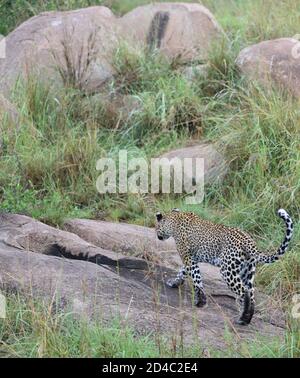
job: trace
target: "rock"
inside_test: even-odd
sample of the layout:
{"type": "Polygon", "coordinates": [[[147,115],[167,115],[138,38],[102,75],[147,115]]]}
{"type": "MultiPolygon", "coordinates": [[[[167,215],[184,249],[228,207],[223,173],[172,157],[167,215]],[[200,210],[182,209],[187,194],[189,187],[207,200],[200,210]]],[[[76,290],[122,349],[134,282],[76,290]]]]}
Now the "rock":
{"type": "Polygon", "coordinates": [[[223,33],[217,22],[208,9],[203,6],[198,4],[178,3],[156,3],[138,7],[123,16],[119,21],[122,35],[126,35],[135,45],[158,48],[167,58],[176,59],[181,62],[191,61],[197,59],[206,59],[211,46],[223,33]]]}
{"type": "Polygon", "coordinates": [[[116,35],[116,18],[108,8],[101,6],[97,6],[66,12],[47,12],[31,18],[23,23],[6,37],[6,59],[0,59],[0,84],[5,94],[13,88],[17,79],[20,75],[26,78],[36,76],[47,84],[68,85],[90,92],[96,91],[111,78],[114,72],[111,62],[113,52],[117,45],[118,39],[116,35]]]}
{"type": "Polygon", "coordinates": [[[72,219],[65,222],[63,228],[68,231],[77,235],[88,242],[96,246],[129,256],[133,256],[145,259],[148,261],[171,267],[178,267],[182,264],[179,256],[176,250],[175,242],[171,239],[166,241],[159,241],[155,233],[154,229],[137,225],[122,223],[115,223],[103,221],[99,221],[84,219],[72,219]]]}
{"type": "MultiPolygon", "coordinates": [[[[181,162],[183,167],[183,158],[190,158],[194,159],[199,158],[204,158],[204,184],[207,185],[208,184],[221,183],[225,176],[227,172],[228,166],[222,154],[216,150],[216,147],[212,144],[205,143],[201,143],[201,144],[184,148],[173,150],[164,154],[159,157],[162,158],[166,158],[170,161],[175,158],[179,158],[181,162]]],[[[190,171],[184,171],[184,177],[187,182],[193,183],[195,186],[196,177],[196,173],[194,169],[190,171]]]]}
{"type": "MultiPolygon", "coordinates": [[[[16,292],[22,295],[52,302],[55,297],[55,311],[72,312],[87,319],[101,319],[108,322],[116,316],[134,328],[136,332],[156,335],[184,341],[185,345],[199,340],[202,347],[225,348],[226,342],[222,336],[226,330],[232,333],[233,342],[237,344],[244,339],[252,340],[257,333],[270,338],[275,337],[280,339],[284,337],[284,325],[281,311],[266,297],[258,298],[258,308],[262,308],[256,314],[250,327],[233,326],[232,319],[238,315],[235,306],[235,301],[222,282],[214,279],[214,266],[204,274],[204,281],[210,305],[205,308],[193,308],[190,288],[186,284],[179,290],[170,289],[164,285],[165,277],[176,273],[162,266],[152,266],[150,270],[132,269],[122,267],[98,265],[91,262],[74,260],[48,255],[42,250],[31,252],[19,246],[8,245],[3,239],[7,233],[18,236],[19,225],[26,236],[26,225],[31,223],[30,218],[13,215],[9,219],[6,215],[1,218],[0,229],[2,237],[0,241],[0,288],[4,293],[16,292]]],[[[38,249],[42,246],[36,243],[38,249]]]]}
{"type": "Polygon", "coordinates": [[[37,80],[42,80],[47,85],[55,85],[58,89],[64,85],[74,87],[89,93],[99,92],[112,78],[115,72],[113,65],[113,55],[121,40],[129,44],[143,48],[147,45],[159,47],[163,54],[173,59],[178,58],[182,63],[196,59],[205,59],[211,44],[223,33],[211,13],[204,7],[197,4],[171,3],[163,3],[139,7],[120,18],[115,17],[109,9],[103,6],[97,6],[64,12],[46,12],[31,18],[23,23],[6,37],[6,59],[0,59],[0,79],[1,91],[6,95],[10,93],[19,77],[26,79],[33,77],[37,80]]]}
{"type": "Polygon", "coordinates": [[[116,314],[119,308],[124,318],[127,310],[132,318],[139,324],[141,320],[137,319],[149,308],[150,302],[146,299],[152,297],[152,291],[147,286],[130,279],[124,279],[114,271],[107,268],[90,262],[69,260],[53,256],[49,256],[26,251],[2,245],[0,241],[0,259],[1,263],[0,274],[1,290],[18,292],[24,295],[49,299],[55,294],[60,308],[77,312],[84,310],[84,315],[91,318],[94,312],[108,320],[116,314]],[[118,302],[118,291],[121,295],[118,302]],[[130,302],[135,305],[130,308],[130,302]]]}
{"type": "Polygon", "coordinates": [[[66,257],[72,259],[80,259],[94,262],[100,264],[119,266],[138,269],[146,269],[148,265],[147,262],[130,256],[121,255],[110,250],[98,247],[87,242],[76,235],[69,232],[63,231],[44,224],[29,217],[22,215],[2,213],[0,216],[0,241],[7,246],[13,247],[27,251],[62,257],[66,257]]]}
{"type": "Polygon", "coordinates": [[[300,97],[300,42],[292,38],[282,38],[261,42],[243,49],[239,54],[236,62],[241,72],[251,80],[255,80],[267,87],[271,87],[274,83],[279,87],[289,91],[295,96],[300,97]]]}

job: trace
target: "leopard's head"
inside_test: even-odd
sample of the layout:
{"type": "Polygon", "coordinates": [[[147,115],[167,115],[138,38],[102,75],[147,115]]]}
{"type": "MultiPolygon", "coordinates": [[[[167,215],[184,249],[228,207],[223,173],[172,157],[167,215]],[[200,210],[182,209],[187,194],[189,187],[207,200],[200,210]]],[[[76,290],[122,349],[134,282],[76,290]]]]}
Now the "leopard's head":
{"type": "Polygon", "coordinates": [[[172,236],[173,232],[174,218],[174,213],[178,213],[180,209],[173,209],[172,212],[164,214],[164,215],[160,212],[156,212],[156,222],[155,229],[157,236],[159,240],[165,240],[172,236]]]}

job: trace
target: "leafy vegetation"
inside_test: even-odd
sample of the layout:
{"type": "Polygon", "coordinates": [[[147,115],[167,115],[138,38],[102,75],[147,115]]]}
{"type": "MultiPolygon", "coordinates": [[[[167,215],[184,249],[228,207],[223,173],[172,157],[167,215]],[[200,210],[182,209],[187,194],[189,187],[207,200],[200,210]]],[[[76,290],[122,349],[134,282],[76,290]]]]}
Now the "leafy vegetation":
{"type": "MultiPolygon", "coordinates": [[[[249,44],[267,39],[295,35],[299,31],[300,1],[205,0],[201,2],[212,11],[226,32],[228,39],[210,52],[208,73],[189,84],[174,62],[167,62],[157,54],[134,50],[125,45],[120,46],[115,55],[115,67],[118,74],[110,91],[133,96],[143,106],[127,119],[121,119],[117,111],[91,96],[84,96],[77,88],[67,88],[55,95],[33,78],[26,83],[20,83],[15,92],[14,101],[20,110],[21,126],[18,130],[7,121],[2,126],[2,141],[0,153],[0,208],[12,212],[24,213],[53,225],[60,225],[67,217],[90,217],[132,222],[149,226],[153,225],[153,215],[157,209],[166,210],[175,207],[193,211],[207,219],[242,228],[251,233],[257,240],[262,251],[277,248],[283,237],[283,225],[275,214],[276,208],[283,207],[290,212],[295,222],[295,233],[290,252],[274,265],[260,267],[256,282],[289,312],[292,296],[300,290],[300,224],[298,218],[300,211],[300,124],[299,101],[276,89],[267,91],[241,78],[235,66],[237,52],[249,44]],[[119,149],[127,149],[132,156],[141,155],[149,158],[199,139],[217,142],[231,165],[224,184],[206,188],[205,200],[198,208],[187,206],[182,197],[173,195],[99,195],[96,190],[96,161],[103,156],[117,157],[119,149]]],[[[72,322],[69,315],[52,320],[39,309],[32,313],[24,304],[12,298],[9,320],[1,325],[0,337],[6,354],[41,356],[57,355],[106,356],[97,343],[101,338],[108,343],[110,356],[155,356],[161,353],[151,338],[137,339],[129,328],[121,331],[117,325],[104,329],[72,322]],[[85,344],[81,344],[80,336],[84,335],[85,344]],[[118,346],[113,339],[120,339],[118,346]]],[[[115,0],[89,2],[85,0],[15,1],[1,0],[0,5],[0,33],[7,34],[27,18],[46,10],[63,10],[98,4],[110,6],[116,13],[121,14],[147,1],[115,0]]],[[[300,345],[299,324],[288,320],[289,328],[284,347],[274,343],[256,342],[239,350],[229,349],[229,355],[274,356],[299,356],[300,345]]],[[[199,347],[183,353],[200,356],[199,347]]],[[[172,355],[167,346],[162,355],[172,355]]]]}

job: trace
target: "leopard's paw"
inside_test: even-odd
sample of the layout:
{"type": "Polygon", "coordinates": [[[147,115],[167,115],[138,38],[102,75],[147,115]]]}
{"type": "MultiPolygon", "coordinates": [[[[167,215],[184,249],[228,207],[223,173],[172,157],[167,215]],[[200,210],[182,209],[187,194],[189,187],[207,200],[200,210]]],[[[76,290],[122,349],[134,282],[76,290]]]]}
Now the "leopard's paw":
{"type": "Polygon", "coordinates": [[[181,285],[180,284],[176,279],[169,279],[166,281],[166,285],[171,288],[177,288],[181,285]]]}

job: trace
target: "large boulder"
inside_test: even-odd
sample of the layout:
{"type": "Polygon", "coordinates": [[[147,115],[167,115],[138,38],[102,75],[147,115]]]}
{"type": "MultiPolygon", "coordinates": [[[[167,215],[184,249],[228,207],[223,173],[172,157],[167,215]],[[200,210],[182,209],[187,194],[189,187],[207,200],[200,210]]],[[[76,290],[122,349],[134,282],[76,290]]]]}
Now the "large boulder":
{"type": "Polygon", "coordinates": [[[248,77],[249,79],[257,81],[266,87],[270,87],[274,84],[290,92],[294,95],[298,97],[300,96],[300,43],[298,40],[291,38],[282,38],[261,42],[243,49],[239,54],[236,62],[242,73],[248,77]]]}
{"type": "Polygon", "coordinates": [[[223,34],[221,29],[214,17],[208,9],[201,5],[192,3],[155,3],[136,8],[122,17],[119,22],[122,33],[137,45],[144,47],[145,45],[151,48],[157,48],[167,57],[171,59],[178,59],[178,61],[185,62],[197,59],[206,59],[211,45],[223,34]]]}
{"type": "Polygon", "coordinates": [[[206,59],[211,44],[223,33],[212,15],[206,8],[197,4],[171,3],[164,3],[139,7],[120,18],[115,17],[109,9],[103,6],[98,6],[63,12],[46,12],[31,18],[23,23],[6,37],[6,59],[0,59],[0,82],[1,90],[5,95],[12,90],[18,78],[34,77],[49,85],[55,84],[58,89],[63,85],[75,87],[90,93],[99,92],[103,85],[108,83],[115,73],[113,60],[115,51],[121,41],[142,48],[149,46],[159,47],[162,53],[171,58],[178,58],[178,61],[187,62],[196,59],[206,59]]]}
{"type": "Polygon", "coordinates": [[[115,33],[116,18],[108,8],[101,6],[97,6],[66,12],[46,12],[29,19],[12,32],[6,38],[6,59],[0,59],[0,82],[1,90],[5,92],[10,91],[19,77],[36,76],[48,84],[50,83],[71,85],[87,91],[96,91],[108,80],[112,77],[114,71],[111,64],[113,52],[118,40],[115,33]]]}
{"type": "MultiPolygon", "coordinates": [[[[284,334],[283,314],[268,296],[257,295],[258,310],[250,327],[245,327],[232,324],[232,319],[238,315],[233,296],[219,277],[217,268],[201,264],[204,282],[210,304],[205,308],[193,308],[189,285],[184,285],[179,291],[166,287],[164,283],[166,277],[173,276],[176,272],[164,266],[154,264],[141,270],[141,265],[133,266],[116,266],[105,261],[95,263],[88,261],[82,261],[91,250],[89,244],[73,234],[61,232],[56,241],[60,243],[68,243],[69,256],[77,256],[79,260],[69,259],[64,256],[50,256],[48,243],[54,241],[54,229],[45,227],[28,217],[15,215],[3,214],[0,220],[0,290],[5,293],[13,292],[51,302],[55,299],[54,310],[72,312],[87,319],[99,319],[109,322],[116,316],[133,327],[137,332],[157,334],[157,336],[183,340],[187,344],[197,341],[204,347],[222,348],[227,344],[222,336],[226,330],[230,332],[235,343],[246,338],[252,340],[258,332],[262,336],[282,338],[284,334]],[[23,245],[27,235],[30,242],[29,246],[23,245]],[[44,242],[47,233],[51,234],[48,241],[44,242]],[[82,250],[82,256],[76,251],[80,246],[82,250]],[[69,241],[73,238],[73,244],[69,241]]],[[[99,254],[104,254],[105,250],[98,249],[99,254]]],[[[126,234],[122,234],[125,243],[126,234]]]]}
{"type": "MultiPolygon", "coordinates": [[[[194,161],[198,158],[204,160],[204,185],[208,184],[221,183],[227,173],[228,165],[222,153],[217,150],[217,147],[212,144],[208,143],[201,143],[196,145],[182,148],[170,151],[160,156],[160,158],[164,158],[168,159],[171,164],[173,159],[179,158],[182,163],[182,167],[185,158],[190,158],[194,161]]],[[[196,169],[190,170],[184,170],[184,177],[186,182],[190,182],[196,184],[196,169]]]]}

